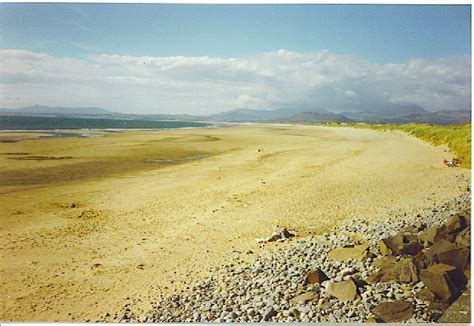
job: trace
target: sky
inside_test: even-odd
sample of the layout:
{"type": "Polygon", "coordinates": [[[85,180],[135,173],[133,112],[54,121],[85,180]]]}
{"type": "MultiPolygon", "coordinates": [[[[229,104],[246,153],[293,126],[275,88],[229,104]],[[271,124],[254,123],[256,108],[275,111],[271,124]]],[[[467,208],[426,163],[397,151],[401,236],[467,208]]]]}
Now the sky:
{"type": "Polygon", "coordinates": [[[36,104],[56,106],[99,106],[113,111],[135,113],[209,114],[234,109],[323,108],[336,110],[364,102],[417,104],[428,110],[457,109],[471,109],[471,9],[469,5],[206,5],[155,4],[0,3],[0,106],[14,108],[36,104]]]}

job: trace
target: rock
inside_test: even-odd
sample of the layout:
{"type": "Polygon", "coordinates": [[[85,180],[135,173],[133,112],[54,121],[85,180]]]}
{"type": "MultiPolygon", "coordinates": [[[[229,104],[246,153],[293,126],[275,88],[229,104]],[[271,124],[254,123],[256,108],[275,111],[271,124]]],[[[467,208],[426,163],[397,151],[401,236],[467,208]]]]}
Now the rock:
{"type": "Polygon", "coordinates": [[[352,275],[352,274],[356,273],[356,270],[355,269],[351,267],[348,267],[340,271],[341,275],[344,276],[352,275]]]}
{"type": "Polygon", "coordinates": [[[445,302],[435,301],[431,302],[430,303],[428,309],[431,315],[431,318],[434,320],[440,319],[438,318],[441,317],[449,306],[449,304],[445,302]]]}
{"type": "Polygon", "coordinates": [[[418,234],[414,233],[405,233],[401,231],[400,232],[401,235],[402,233],[403,243],[417,242],[419,240],[418,238],[418,234]]]}
{"type": "Polygon", "coordinates": [[[418,282],[419,278],[418,277],[416,268],[413,263],[412,258],[402,258],[400,261],[396,261],[387,265],[383,266],[375,273],[370,276],[367,280],[368,283],[373,284],[380,282],[399,281],[403,283],[411,283],[418,282]]]}
{"type": "Polygon", "coordinates": [[[318,300],[318,305],[320,308],[324,308],[328,306],[329,305],[329,301],[323,298],[322,298],[318,300]]]}
{"type": "Polygon", "coordinates": [[[310,271],[306,276],[304,285],[313,284],[320,284],[325,281],[329,279],[326,274],[319,269],[317,269],[310,271]]]}
{"type": "Polygon", "coordinates": [[[396,234],[398,235],[380,240],[379,245],[380,243],[380,250],[381,254],[385,256],[388,255],[395,255],[399,254],[399,247],[404,245],[403,244],[403,238],[400,234],[396,234]]]}
{"type": "Polygon", "coordinates": [[[424,246],[420,243],[417,241],[411,241],[411,242],[404,244],[399,249],[400,254],[405,255],[409,255],[414,256],[424,249],[424,246]]]}
{"type": "Polygon", "coordinates": [[[428,289],[426,288],[424,288],[422,289],[416,293],[416,298],[417,298],[422,301],[427,301],[431,302],[435,300],[435,294],[428,289]]]}
{"type": "Polygon", "coordinates": [[[426,268],[429,266],[429,262],[428,259],[423,251],[421,252],[420,252],[416,255],[413,258],[413,262],[417,269],[417,271],[421,271],[421,270],[426,268]]]}
{"type": "Polygon", "coordinates": [[[458,246],[467,247],[465,248],[470,248],[470,242],[471,244],[470,235],[470,227],[467,228],[462,231],[462,232],[457,235],[455,242],[458,246]]]}
{"type": "Polygon", "coordinates": [[[382,255],[415,255],[423,249],[423,245],[418,242],[418,236],[414,234],[404,234],[400,232],[395,235],[395,236],[383,239],[379,241],[380,247],[380,251],[382,255]]]}
{"type": "Polygon", "coordinates": [[[341,301],[354,301],[357,295],[357,287],[353,280],[349,278],[349,280],[338,282],[331,282],[327,288],[327,292],[329,295],[334,297],[341,301]]]}
{"type": "Polygon", "coordinates": [[[470,283],[466,290],[444,313],[441,317],[437,322],[444,323],[471,323],[471,312],[470,283]]]}
{"type": "Polygon", "coordinates": [[[470,254],[469,249],[462,247],[447,251],[437,254],[437,262],[449,265],[456,267],[461,270],[464,271],[469,263],[469,258],[470,254]]]}
{"type": "Polygon", "coordinates": [[[446,231],[449,233],[455,233],[459,232],[464,229],[467,225],[466,221],[463,215],[458,214],[456,215],[451,217],[447,223],[446,226],[446,231]]]}
{"type": "Polygon", "coordinates": [[[430,264],[435,263],[437,262],[436,257],[439,253],[450,251],[457,248],[455,244],[450,242],[443,239],[438,241],[430,247],[426,253],[426,256],[430,264]]]}
{"type": "Polygon", "coordinates": [[[414,283],[419,281],[416,268],[413,262],[412,258],[404,258],[400,260],[396,266],[398,266],[400,271],[397,279],[401,282],[404,283],[414,283]]]}
{"type": "Polygon", "coordinates": [[[446,232],[444,227],[429,227],[419,234],[419,240],[424,243],[428,245],[431,245],[440,240],[444,238],[446,232]]]}
{"type": "Polygon", "coordinates": [[[449,302],[457,297],[460,293],[462,289],[466,284],[467,281],[465,276],[462,271],[453,266],[442,264],[435,264],[420,272],[420,278],[429,290],[431,290],[441,301],[449,302]]]}
{"type": "Polygon", "coordinates": [[[411,303],[407,301],[397,301],[395,302],[383,302],[377,305],[374,311],[375,316],[382,322],[391,323],[395,323],[405,321],[413,317],[414,309],[411,303]]]}
{"type": "Polygon", "coordinates": [[[412,225],[408,226],[401,229],[400,232],[402,234],[412,234],[414,235],[422,230],[426,227],[423,223],[419,222],[412,225]]]}
{"type": "Polygon", "coordinates": [[[310,291],[305,293],[304,293],[297,296],[289,300],[290,304],[296,304],[301,302],[305,303],[309,301],[317,300],[318,298],[318,294],[314,292],[310,291]]]}
{"type": "Polygon", "coordinates": [[[429,264],[442,263],[453,266],[458,267],[461,271],[465,269],[469,262],[469,249],[463,247],[459,247],[455,244],[445,240],[440,240],[430,247],[426,254],[427,259],[429,264]]]}
{"type": "Polygon", "coordinates": [[[299,318],[300,314],[299,310],[295,308],[293,309],[291,309],[290,312],[290,316],[294,317],[299,318]]]}
{"type": "Polygon", "coordinates": [[[375,258],[372,264],[374,266],[379,268],[384,266],[392,264],[398,261],[398,258],[394,256],[383,256],[381,257],[375,258]]]}
{"type": "Polygon", "coordinates": [[[359,246],[349,247],[343,247],[337,248],[328,253],[328,258],[333,260],[344,261],[351,259],[357,260],[358,259],[363,259],[367,257],[369,246],[368,244],[357,245],[359,246]]]}
{"type": "Polygon", "coordinates": [[[264,321],[268,321],[273,317],[277,315],[277,313],[272,307],[271,309],[264,313],[264,318],[263,316],[264,321]]]}
{"type": "Polygon", "coordinates": [[[471,209],[470,207],[463,212],[463,216],[466,222],[467,226],[471,226],[471,209]]]}

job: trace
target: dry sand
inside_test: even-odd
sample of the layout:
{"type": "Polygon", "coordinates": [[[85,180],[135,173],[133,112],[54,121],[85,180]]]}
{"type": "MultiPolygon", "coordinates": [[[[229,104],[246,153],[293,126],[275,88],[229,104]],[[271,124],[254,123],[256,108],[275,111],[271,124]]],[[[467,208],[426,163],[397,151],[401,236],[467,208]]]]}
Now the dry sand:
{"type": "MultiPolygon", "coordinates": [[[[254,239],[268,236],[280,226],[285,226],[295,231],[298,237],[321,233],[346,218],[356,217],[371,220],[387,219],[397,212],[426,210],[465,191],[470,178],[470,170],[444,167],[443,158],[452,158],[444,147],[435,147],[399,132],[385,133],[361,129],[275,125],[242,125],[230,128],[213,128],[166,131],[134,131],[112,134],[96,139],[39,140],[0,144],[0,222],[2,317],[3,321],[77,321],[94,320],[106,312],[113,312],[121,307],[125,297],[135,298],[137,306],[147,307],[147,297],[178,288],[186,278],[206,275],[211,268],[232,259],[237,253],[252,250],[255,254],[283,244],[269,244],[261,249],[254,239]],[[161,164],[153,161],[177,159],[177,164],[161,164]],[[19,159],[22,155],[34,159],[19,159]],[[16,156],[12,152],[24,153],[16,156]]],[[[253,254],[242,255],[252,260],[253,254]]]]}

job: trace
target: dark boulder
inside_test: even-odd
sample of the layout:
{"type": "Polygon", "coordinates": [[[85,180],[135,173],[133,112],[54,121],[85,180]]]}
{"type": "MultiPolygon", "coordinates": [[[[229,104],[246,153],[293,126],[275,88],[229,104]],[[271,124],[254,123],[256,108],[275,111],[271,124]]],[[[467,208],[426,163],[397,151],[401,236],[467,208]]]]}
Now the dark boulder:
{"type": "Polygon", "coordinates": [[[420,278],[429,290],[435,294],[437,298],[444,302],[450,302],[457,297],[465,286],[467,281],[465,276],[461,270],[453,266],[444,264],[435,264],[420,272],[420,278]]]}

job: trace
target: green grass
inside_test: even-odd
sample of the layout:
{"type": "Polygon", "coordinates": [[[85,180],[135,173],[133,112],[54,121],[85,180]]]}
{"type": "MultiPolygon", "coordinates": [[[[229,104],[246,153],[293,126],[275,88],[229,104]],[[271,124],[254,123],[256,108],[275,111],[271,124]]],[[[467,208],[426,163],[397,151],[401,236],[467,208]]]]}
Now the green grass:
{"type": "Polygon", "coordinates": [[[383,131],[400,130],[432,144],[436,146],[443,145],[447,145],[457,158],[461,160],[461,166],[467,168],[471,168],[471,124],[453,125],[442,126],[434,125],[410,123],[411,124],[378,124],[356,123],[345,124],[329,123],[330,126],[347,126],[352,127],[378,130],[383,131]]]}

